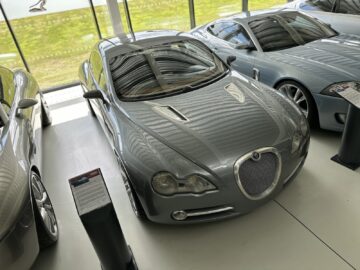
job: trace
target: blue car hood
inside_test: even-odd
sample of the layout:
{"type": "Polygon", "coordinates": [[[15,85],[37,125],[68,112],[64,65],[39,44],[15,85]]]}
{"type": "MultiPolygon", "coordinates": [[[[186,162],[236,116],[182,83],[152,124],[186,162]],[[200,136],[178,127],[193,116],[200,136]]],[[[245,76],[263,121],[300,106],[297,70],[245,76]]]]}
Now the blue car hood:
{"type": "Polygon", "coordinates": [[[291,48],[275,52],[271,52],[267,53],[269,57],[275,61],[282,63],[290,64],[297,67],[303,71],[308,72],[331,82],[360,80],[360,36],[350,35],[340,35],[332,38],[323,39],[308,43],[304,45],[291,48]]]}

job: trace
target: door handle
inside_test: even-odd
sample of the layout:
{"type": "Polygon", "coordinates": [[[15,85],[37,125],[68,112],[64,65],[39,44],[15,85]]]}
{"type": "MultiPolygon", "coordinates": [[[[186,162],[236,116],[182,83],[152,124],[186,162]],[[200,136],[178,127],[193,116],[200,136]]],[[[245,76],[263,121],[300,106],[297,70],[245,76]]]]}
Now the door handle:
{"type": "Polygon", "coordinates": [[[258,81],[259,81],[260,77],[260,73],[259,69],[255,68],[253,68],[253,79],[254,79],[258,81]]]}

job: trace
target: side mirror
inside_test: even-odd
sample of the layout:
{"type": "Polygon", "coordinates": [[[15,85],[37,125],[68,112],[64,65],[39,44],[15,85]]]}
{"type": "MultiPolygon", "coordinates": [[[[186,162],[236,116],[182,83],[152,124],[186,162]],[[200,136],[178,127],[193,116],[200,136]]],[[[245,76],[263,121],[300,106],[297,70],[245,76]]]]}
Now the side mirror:
{"type": "Polygon", "coordinates": [[[20,109],[25,109],[35,106],[38,102],[37,100],[33,99],[23,99],[19,101],[17,108],[20,109]]]}
{"type": "Polygon", "coordinates": [[[236,56],[228,56],[226,60],[226,63],[230,66],[232,62],[234,62],[236,60],[236,56]]]}
{"type": "Polygon", "coordinates": [[[20,116],[20,110],[22,110],[30,108],[36,105],[39,102],[35,99],[29,98],[25,98],[21,100],[20,100],[16,109],[16,116],[20,116]]]}
{"type": "Polygon", "coordinates": [[[19,101],[17,107],[16,116],[20,116],[20,110],[25,109],[26,109],[30,108],[34,106],[39,102],[35,99],[23,99],[19,101]]]}
{"type": "Polygon", "coordinates": [[[104,97],[101,91],[97,90],[90,90],[92,91],[88,91],[84,93],[83,97],[87,99],[102,99],[100,100],[104,101],[104,97]]]}

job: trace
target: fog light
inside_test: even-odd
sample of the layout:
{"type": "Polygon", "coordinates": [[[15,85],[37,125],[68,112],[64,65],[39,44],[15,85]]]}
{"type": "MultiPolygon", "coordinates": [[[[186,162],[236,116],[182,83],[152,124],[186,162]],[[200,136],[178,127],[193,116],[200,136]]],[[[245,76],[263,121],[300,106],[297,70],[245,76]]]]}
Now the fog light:
{"type": "Polygon", "coordinates": [[[182,221],[186,219],[187,219],[188,216],[186,212],[184,211],[175,211],[172,213],[172,217],[176,220],[178,221],[182,221]]]}

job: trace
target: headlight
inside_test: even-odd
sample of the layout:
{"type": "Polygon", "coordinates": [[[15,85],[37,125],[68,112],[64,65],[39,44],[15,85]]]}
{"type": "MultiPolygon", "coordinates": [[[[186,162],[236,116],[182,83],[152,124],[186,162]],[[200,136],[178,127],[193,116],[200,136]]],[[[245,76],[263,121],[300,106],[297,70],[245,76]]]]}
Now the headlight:
{"type": "Polygon", "coordinates": [[[200,194],[212,190],[216,190],[215,186],[207,180],[201,176],[197,175],[192,175],[183,180],[177,179],[171,174],[167,172],[160,172],[153,177],[152,182],[152,186],[154,190],[158,193],[162,195],[169,196],[176,194],[185,193],[189,193],[200,194]]]}
{"type": "Polygon", "coordinates": [[[356,89],[360,90],[360,82],[339,82],[341,83],[337,83],[333,84],[321,91],[321,94],[324,95],[336,97],[340,97],[337,93],[337,91],[342,90],[343,90],[350,87],[356,89]]]}

